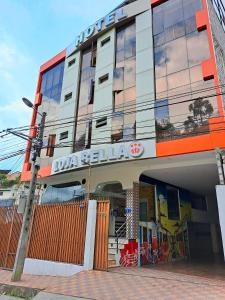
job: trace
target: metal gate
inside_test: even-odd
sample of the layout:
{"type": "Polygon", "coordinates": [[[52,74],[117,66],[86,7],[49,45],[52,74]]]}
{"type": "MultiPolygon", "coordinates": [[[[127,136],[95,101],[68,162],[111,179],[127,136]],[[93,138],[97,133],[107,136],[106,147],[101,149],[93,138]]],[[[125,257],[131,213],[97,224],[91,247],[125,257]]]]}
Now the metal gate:
{"type": "Polygon", "coordinates": [[[107,270],[108,268],[108,240],[109,222],[109,218],[110,202],[108,201],[103,201],[99,200],[97,203],[97,212],[96,227],[95,246],[94,265],[94,269],[101,270],[107,270]]]}
{"type": "Polygon", "coordinates": [[[22,215],[17,213],[17,211],[15,207],[1,207],[0,210],[0,267],[2,268],[9,269],[13,269],[16,253],[20,234],[22,223],[22,215]]]}
{"type": "Polygon", "coordinates": [[[84,256],[85,239],[86,231],[87,216],[88,200],[80,201],[75,203],[59,204],[37,205],[34,210],[32,227],[28,250],[28,257],[36,259],[78,264],[83,264],[84,256]]]}

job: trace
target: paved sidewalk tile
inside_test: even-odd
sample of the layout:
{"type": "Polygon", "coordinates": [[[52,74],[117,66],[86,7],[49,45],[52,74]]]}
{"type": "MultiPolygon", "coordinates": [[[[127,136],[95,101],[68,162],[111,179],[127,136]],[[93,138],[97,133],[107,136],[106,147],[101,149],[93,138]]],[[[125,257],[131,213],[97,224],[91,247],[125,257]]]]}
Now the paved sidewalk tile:
{"type": "MultiPolygon", "coordinates": [[[[85,300],[84,298],[80,298],[69,296],[68,296],[57,294],[48,293],[44,292],[40,292],[39,294],[35,296],[32,300],[85,300]]],[[[87,299],[90,300],[92,299],[87,299]]],[[[7,300],[6,298],[5,300],[7,300]]],[[[1,297],[0,299],[1,300],[1,297]]]]}
{"type": "Polygon", "coordinates": [[[0,300],[21,300],[19,299],[24,300],[22,298],[14,297],[5,295],[1,295],[0,298],[0,300]]]}
{"type": "MultiPolygon", "coordinates": [[[[137,268],[115,268],[109,272],[93,271],[87,271],[76,274],[70,277],[33,276],[27,275],[23,275],[22,280],[16,285],[40,289],[46,293],[40,293],[39,296],[49,293],[48,298],[35,298],[35,300],[69,300],[81,299],[104,300],[156,300],[225,300],[225,281],[182,274],[160,270],[137,268]],[[69,297],[61,296],[64,295],[69,297]]],[[[15,285],[11,280],[11,272],[0,270],[0,283],[15,285]]]]}

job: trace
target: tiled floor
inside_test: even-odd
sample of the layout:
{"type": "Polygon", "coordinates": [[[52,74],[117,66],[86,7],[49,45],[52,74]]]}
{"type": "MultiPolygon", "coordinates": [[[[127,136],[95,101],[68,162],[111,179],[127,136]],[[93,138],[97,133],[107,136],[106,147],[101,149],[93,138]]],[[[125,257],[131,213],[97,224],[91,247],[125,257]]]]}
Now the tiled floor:
{"type": "MultiPolygon", "coordinates": [[[[141,300],[154,299],[159,300],[163,299],[168,300],[185,299],[198,300],[202,299],[207,300],[216,299],[214,300],[225,299],[225,282],[222,277],[215,279],[172,272],[155,268],[113,268],[110,272],[90,271],[80,273],[68,278],[62,277],[36,276],[23,276],[22,281],[16,285],[26,286],[43,289],[47,292],[75,296],[85,298],[103,300],[121,300],[127,299],[134,300],[136,299],[141,300]]],[[[11,272],[0,270],[0,283],[12,284],[10,280],[11,272]]]]}

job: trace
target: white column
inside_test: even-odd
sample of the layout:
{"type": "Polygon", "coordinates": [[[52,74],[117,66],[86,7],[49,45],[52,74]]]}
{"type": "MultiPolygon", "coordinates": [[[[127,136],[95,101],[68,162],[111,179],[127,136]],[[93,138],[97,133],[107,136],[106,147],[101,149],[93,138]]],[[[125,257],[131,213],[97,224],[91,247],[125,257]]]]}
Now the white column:
{"type": "Polygon", "coordinates": [[[87,270],[92,270],[93,268],[94,258],[95,238],[96,219],[97,205],[97,201],[95,200],[90,200],[88,206],[87,222],[86,229],[85,249],[84,256],[84,268],[87,270]]]}
{"type": "Polygon", "coordinates": [[[223,246],[224,258],[225,260],[225,185],[217,185],[216,187],[217,201],[218,207],[219,219],[221,231],[222,240],[223,246]]]}

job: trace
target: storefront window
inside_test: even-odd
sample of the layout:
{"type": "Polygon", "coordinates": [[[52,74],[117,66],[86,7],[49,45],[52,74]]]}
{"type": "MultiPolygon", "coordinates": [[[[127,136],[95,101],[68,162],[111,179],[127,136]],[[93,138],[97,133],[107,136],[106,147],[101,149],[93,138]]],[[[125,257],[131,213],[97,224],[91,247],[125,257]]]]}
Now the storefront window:
{"type": "MultiPolygon", "coordinates": [[[[202,0],[170,0],[154,8],[153,13],[154,49],[156,93],[156,101],[167,99],[168,103],[168,119],[170,120],[162,134],[162,129],[158,117],[156,126],[157,140],[174,139],[192,135],[207,133],[209,129],[208,124],[208,118],[217,115],[217,106],[216,99],[212,97],[204,100],[204,96],[208,96],[214,93],[213,89],[206,88],[215,86],[213,80],[207,81],[203,80],[201,63],[210,58],[210,54],[207,33],[207,31],[198,32],[196,26],[196,12],[202,9],[202,0]],[[200,102],[198,97],[203,98],[200,102]],[[196,110],[199,105],[199,111],[196,110]],[[168,134],[165,133],[168,129],[168,134]]],[[[159,113],[159,109],[156,104],[156,117],[159,113]]]]}
{"type": "Polygon", "coordinates": [[[85,194],[85,191],[83,187],[78,183],[70,183],[70,184],[50,186],[47,187],[42,196],[41,201],[42,204],[55,203],[69,202],[79,200],[83,198],[85,194]]]}

